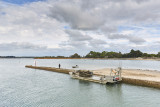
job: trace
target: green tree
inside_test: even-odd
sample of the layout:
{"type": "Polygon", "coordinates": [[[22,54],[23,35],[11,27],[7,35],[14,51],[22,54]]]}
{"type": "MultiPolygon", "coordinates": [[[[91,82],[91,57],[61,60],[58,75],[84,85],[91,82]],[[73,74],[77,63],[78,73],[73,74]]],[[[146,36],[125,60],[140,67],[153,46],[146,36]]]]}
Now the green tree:
{"type": "Polygon", "coordinates": [[[138,57],[142,57],[143,53],[139,50],[136,50],[136,51],[132,49],[128,55],[130,55],[128,57],[134,58],[138,57]]]}
{"type": "Polygon", "coordinates": [[[84,57],[89,58],[96,58],[101,55],[99,53],[94,51],[91,51],[84,57]]]}
{"type": "Polygon", "coordinates": [[[147,59],[148,55],[147,53],[143,53],[142,57],[146,57],[147,59]]]}
{"type": "Polygon", "coordinates": [[[158,52],[157,57],[160,57],[160,52],[158,52]]]}
{"type": "Polygon", "coordinates": [[[80,58],[81,56],[76,53],[75,54],[70,56],[72,58],[80,58]]]}
{"type": "Polygon", "coordinates": [[[104,51],[100,54],[100,58],[107,58],[108,56],[107,57],[107,53],[108,52],[104,51]]]}

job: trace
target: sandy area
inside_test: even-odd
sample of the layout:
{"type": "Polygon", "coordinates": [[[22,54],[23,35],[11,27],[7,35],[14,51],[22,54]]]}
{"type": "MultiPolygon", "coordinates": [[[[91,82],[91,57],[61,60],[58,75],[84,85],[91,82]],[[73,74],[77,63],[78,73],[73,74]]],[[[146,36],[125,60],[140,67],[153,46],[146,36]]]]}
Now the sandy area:
{"type": "MultiPolygon", "coordinates": [[[[135,69],[122,69],[122,82],[125,83],[137,85],[150,87],[159,88],[160,90],[160,71],[145,70],[135,69]]],[[[56,72],[70,74],[68,73],[72,70],[68,69],[60,69],[52,67],[40,67],[29,65],[28,65],[24,67],[31,68],[44,70],[56,72]]],[[[111,69],[107,68],[103,69],[97,70],[95,70],[92,72],[96,75],[110,75],[110,73],[111,69]]]]}
{"type": "MultiPolygon", "coordinates": [[[[160,72],[158,71],[147,70],[133,69],[122,69],[122,77],[127,78],[135,79],[142,80],[152,81],[159,82],[160,84],[160,72]]],[[[112,71],[108,68],[104,68],[106,69],[94,70],[93,72],[94,74],[101,75],[110,75],[110,71],[112,71]]]]}

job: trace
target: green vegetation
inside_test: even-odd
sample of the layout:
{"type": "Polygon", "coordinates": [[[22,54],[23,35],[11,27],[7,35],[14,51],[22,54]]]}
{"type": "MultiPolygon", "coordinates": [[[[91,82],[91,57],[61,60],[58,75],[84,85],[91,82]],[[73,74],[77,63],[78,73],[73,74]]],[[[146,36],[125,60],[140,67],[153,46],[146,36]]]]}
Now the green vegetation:
{"type": "Polygon", "coordinates": [[[134,50],[132,49],[129,53],[125,53],[123,54],[120,52],[111,52],[113,51],[109,52],[105,51],[101,52],[90,51],[86,56],[82,57],[76,53],[75,54],[70,56],[70,58],[140,58],[138,57],[145,58],[153,58],[160,57],[160,52],[157,53],[159,54],[152,54],[144,53],[139,50],[134,50]]]}
{"type": "Polygon", "coordinates": [[[145,58],[153,58],[160,57],[160,52],[157,53],[159,54],[152,54],[144,53],[139,50],[134,50],[132,49],[129,53],[125,53],[123,54],[120,52],[111,52],[103,51],[102,53],[98,52],[91,51],[84,57],[87,58],[136,58],[140,57],[145,58]]]}
{"type": "Polygon", "coordinates": [[[70,56],[72,58],[81,58],[81,56],[76,53],[75,54],[70,56]]]}
{"type": "Polygon", "coordinates": [[[158,52],[157,57],[160,57],[160,52],[158,52]]]}
{"type": "Polygon", "coordinates": [[[102,53],[98,52],[91,51],[84,57],[87,58],[122,58],[122,56],[121,52],[117,53],[118,52],[111,52],[103,51],[102,53]]]}
{"type": "Polygon", "coordinates": [[[58,57],[53,56],[37,57],[35,58],[43,58],[47,59],[46,58],[50,59],[51,58],[56,58],[54,59],[59,58],[57,59],[61,58],[63,59],[76,58],[160,58],[160,52],[157,53],[159,54],[152,54],[144,53],[139,50],[134,50],[132,49],[129,53],[113,52],[114,51],[109,52],[105,51],[101,52],[90,51],[87,55],[83,56],[84,57],[81,56],[77,53],[74,54],[68,57],[62,56],[56,56],[58,57]]]}

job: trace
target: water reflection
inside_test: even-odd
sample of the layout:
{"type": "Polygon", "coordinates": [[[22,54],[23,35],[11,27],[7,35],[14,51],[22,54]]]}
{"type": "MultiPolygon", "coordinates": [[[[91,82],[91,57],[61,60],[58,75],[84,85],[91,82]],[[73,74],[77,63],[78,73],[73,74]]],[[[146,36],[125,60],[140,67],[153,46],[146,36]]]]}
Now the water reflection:
{"type": "Polygon", "coordinates": [[[114,106],[122,106],[123,102],[123,97],[122,84],[118,83],[120,84],[108,84],[105,86],[106,92],[106,93],[109,97],[109,101],[112,102],[114,102],[114,106]]]}
{"type": "Polygon", "coordinates": [[[88,86],[92,83],[87,81],[82,80],[78,80],[80,85],[88,86]]]}

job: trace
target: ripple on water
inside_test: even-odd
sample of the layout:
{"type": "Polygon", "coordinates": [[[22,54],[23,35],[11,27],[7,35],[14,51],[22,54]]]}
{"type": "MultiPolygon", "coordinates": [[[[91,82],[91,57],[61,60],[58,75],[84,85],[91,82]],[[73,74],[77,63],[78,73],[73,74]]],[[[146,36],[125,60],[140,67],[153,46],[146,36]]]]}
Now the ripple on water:
{"type": "MultiPolygon", "coordinates": [[[[160,90],[157,89],[131,85],[125,84],[105,85],[94,83],[82,81],[80,80],[72,79],[67,75],[53,72],[49,72],[41,70],[36,70],[24,68],[25,65],[33,62],[32,58],[31,60],[20,59],[21,63],[20,64],[17,58],[13,63],[12,60],[4,60],[0,62],[1,67],[0,72],[0,86],[0,105],[1,107],[5,106],[10,107],[22,107],[20,106],[29,107],[68,107],[123,107],[159,107],[160,105],[159,98],[160,94],[160,90]]],[[[46,64],[47,60],[39,60],[46,64]]],[[[77,62],[83,64],[83,59],[77,62]]],[[[71,65],[76,62],[71,60],[71,65]]],[[[53,62],[50,59],[48,66],[50,66],[50,62],[53,62]]],[[[96,62],[96,59],[94,63],[98,63],[101,61],[96,62]]],[[[68,65],[70,61],[68,59],[68,65]]],[[[91,61],[86,61],[89,62],[91,61]]]]}

